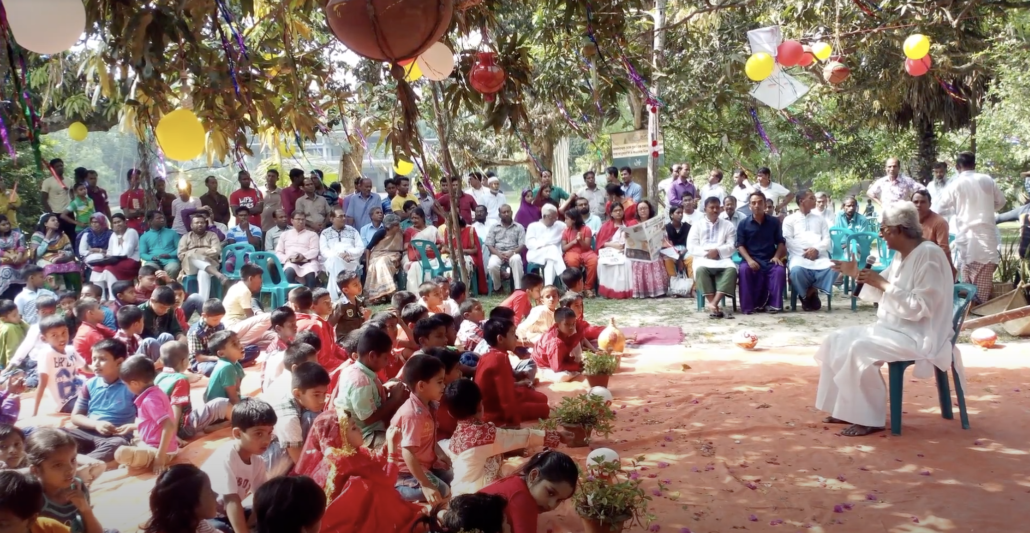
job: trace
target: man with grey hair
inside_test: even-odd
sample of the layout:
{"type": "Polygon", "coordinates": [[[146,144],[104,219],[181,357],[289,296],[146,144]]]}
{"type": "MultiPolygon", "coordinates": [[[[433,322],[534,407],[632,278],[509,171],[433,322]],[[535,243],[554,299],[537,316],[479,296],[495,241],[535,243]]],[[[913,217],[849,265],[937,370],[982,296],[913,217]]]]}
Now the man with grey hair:
{"type": "Polygon", "coordinates": [[[880,373],[884,362],[914,361],[916,378],[927,378],[933,375],[934,367],[946,372],[954,361],[960,383],[964,381],[960,354],[951,342],[954,333],[952,324],[953,290],[952,271],[947,257],[937,244],[923,239],[916,207],[909,201],[893,202],[884,208],[881,224],[881,236],[895,255],[891,265],[878,274],[869,269],[860,269],[856,261],[834,261],[834,270],[855,278],[862,285],[858,297],[879,304],[877,320],[873,325],[848,327],[835,331],[826,337],[815,356],[821,370],[815,407],[831,414],[824,423],[852,424],[839,433],[844,436],[862,436],[883,430],[885,426],[887,389],[880,373]]]}
{"type": "Polygon", "coordinates": [[[530,224],[526,231],[527,262],[543,265],[543,276],[545,284],[549,284],[566,270],[561,247],[562,235],[566,228],[564,222],[558,221],[557,208],[550,204],[545,204],[542,209],[542,220],[530,224]]]}
{"type": "Polygon", "coordinates": [[[829,253],[832,243],[829,233],[829,226],[824,218],[813,211],[816,203],[814,193],[810,189],[798,192],[796,199],[799,209],[785,218],[782,229],[789,256],[788,270],[790,281],[806,312],[821,309],[819,291],[830,295],[836,275],[831,269],[832,263],[829,257],[829,253]]]}
{"type": "Polygon", "coordinates": [[[911,198],[912,193],[926,187],[900,172],[900,162],[898,158],[893,157],[888,159],[885,164],[886,175],[876,180],[867,191],[867,197],[877,204],[881,210],[891,203],[898,201],[906,201],[911,198]]]}
{"type": "MultiPolygon", "coordinates": [[[[339,273],[346,271],[352,272],[358,269],[367,244],[363,239],[357,229],[346,224],[346,218],[341,208],[334,208],[330,216],[331,225],[320,232],[319,240],[319,259],[325,267],[330,281],[328,287],[331,297],[334,302],[340,298],[341,292],[335,281],[339,273]]],[[[375,205],[374,209],[379,209],[381,214],[381,207],[375,205]]]]}

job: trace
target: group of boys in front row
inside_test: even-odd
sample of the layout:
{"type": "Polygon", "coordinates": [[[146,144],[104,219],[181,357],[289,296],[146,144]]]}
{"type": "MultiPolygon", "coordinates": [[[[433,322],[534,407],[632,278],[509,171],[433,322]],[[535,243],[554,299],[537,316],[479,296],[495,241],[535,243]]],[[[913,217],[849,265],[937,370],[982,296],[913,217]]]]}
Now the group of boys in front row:
{"type": "Polygon", "coordinates": [[[289,293],[289,304],[269,312],[269,341],[262,355],[261,393],[248,399],[242,387],[248,353],[238,334],[221,324],[226,309],[219,300],[206,301],[200,320],[184,334],[175,317],[182,300],[170,286],[157,286],[143,305],[122,305],[114,312],[117,332],[103,326],[106,313],[88,285],[70,313],[57,314],[57,301],[45,295],[37,300],[38,323],[27,326],[14,302],[0,301],[0,344],[10,324],[24,326],[29,356],[7,362],[5,391],[0,392],[0,460],[4,469],[21,470],[21,477],[0,472],[0,525],[9,514],[33,531],[104,532],[90,506],[88,487],[112,460],[124,466],[162,471],[151,499],[152,515],[147,532],[187,531],[161,522],[174,512],[156,509],[185,477],[210,487],[215,503],[202,512],[204,494],[181,494],[192,531],[394,531],[423,521],[431,531],[442,525],[418,503],[440,505],[457,496],[443,520],[452,524],[476,523],[482,531],[494,530],[487,518],[496,514],[516,533],[536,531],[537,516],[573,495],[579,470],[567,455],[549,449],[538,453],[513,476],[501,476],[502,454],[545,446],[552,449],[572,436],[562,432],[520,428],[522,423],[549,417],[548,397],[534,389],[538,375],[552,381],[576,380],[581,370],[581,353],[602,330],[583,321],[582,272],[571,268],[562,280],[571,289],[562,296],[535,274],[526,274],[519,289],[487,316],[479,301],[466,297],[464,284],[439,277],[418,287],[418,295],[403,291],[394,294],[390,310],[375,315],[355,304],[361,281],[344,272],[337,279],[345,301],[333,303],[325,289],[296,288],[289,293]],[[324,514],[316,525],[297,518],[277,519],[258,509],[263,485],[271,485],[282,497],[281,475],[313,477],[324,489],[324,514]],[[34,362],[38,390],[33,415],[37,415],[45,388],[60,413],[71,413],[69,428],[16,428],[28,361],[34,362]],[[175,464],[174,454],[190,440],[228,426],[232,437],[198,468],[175,464]],[[15,506],[11,487],[30,487],[40,485],[39,505],[15,506]],[[209,375],[201,403],[191,400],[191,383],[209,375]],[[396,490],[356,494],[355,479],[396,490]],[[244,508],[244,500],[256,493],[253,509],[244,508]],[[361,505],[359,498],[373,498],[374,506],[361,505]],[[484,495],[504,496],[504,505],[484,495]]]}

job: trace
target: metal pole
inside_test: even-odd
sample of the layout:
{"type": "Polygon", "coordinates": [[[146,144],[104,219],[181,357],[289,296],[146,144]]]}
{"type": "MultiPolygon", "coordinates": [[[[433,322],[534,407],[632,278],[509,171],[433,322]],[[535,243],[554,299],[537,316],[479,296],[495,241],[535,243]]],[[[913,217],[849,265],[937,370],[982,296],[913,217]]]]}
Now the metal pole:
{"type": "MultiPolygon", "coordinates": [[[[666,6],[666,0],[656,0],[654,10],[651,14],[654,21],[654,35],[652,59],[651,90],[654,98],[658,98],[660,93],[659,78],[660,61],[664,48],[664,13],[666,6]]],[[[658,175],[658,163],[659,159],[649,154],[647,169],[647,197],[658,199],[657,184],[659,180],[658,175]]],[[[648,118],[648,138],[655,140],[660,138],[659,114],[647,108],[648,118]]],[[[658,149],[653,147],[652,152],[658,149]]]]}

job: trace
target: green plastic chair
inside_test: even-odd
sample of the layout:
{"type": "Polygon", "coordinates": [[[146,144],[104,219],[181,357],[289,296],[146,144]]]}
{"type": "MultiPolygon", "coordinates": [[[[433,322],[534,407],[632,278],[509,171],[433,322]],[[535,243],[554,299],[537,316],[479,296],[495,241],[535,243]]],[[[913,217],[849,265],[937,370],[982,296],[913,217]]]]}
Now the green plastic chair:
{"type": "MultiPolygon", "coordinates": [[[[423,274],[423,278],[420,282],[424,282],[427,277],[430,279],[437,276],[441,276],[452,270],[452,267],[444,263],[441,252],[434,242],[425,240],[419,240],[417,239],[410,242],[413,248],[419,253],[423,274]],[[432,262],[427,253],[427,249],[433,252],[437,267],[432,267],[432,262]]],[[[417,290],[414,286],[412,289],[417,290]]]]}
{"type": "MultiPolygon", "coordinates": [[[[695,284],[695,289],[697,304],[697,311],[703,311],[706,300],[704,296],[701,292],[699,287],[695,284]]],[[[736,293],[731,295],[725,295],[720,301],[720,306],[725,307],[725,300],[727,296],[731,299],[732,308],[735,315],[737,312],[737,304],[736,293]]]]}
{"type": "MultiPolygon", "coordinates": [[[[845,240],[846,248],[853,253],[856,260],[859,264],[859,268],[863,267],[867,258],[870,257],[872,249],[874,245],[878,246],[879,237],[878,233],[870,232],[857,232],[849,235],[845,240]]],[[[851,295],[851,311],[857,311],[857,298],[851,295]]],[[[849,281],[845,280],[846,287],[849,281]]]]}
{"type": "Polygon", "coordinates": [[[231,281],[240,280],[240,269],[246,263],[247,255],[257,250],[249,243],[233,243],[224,247],[222,251],[221,263],[222,267],[222,273],[226,275],[231,281]],[[228,258],[233,257],[233,271],[227,270],[228,258]]]}
{"type": "MultiPolygon", "coordinates": [[[[891,419],[891,434],[896,435],[901,435],[902,415],[902,401],[905,370],[915,362],[913,361],[888,362],[889,376],[889,388],[891,419]]],[[[969,308],[977,292],[976,286],[971,284],[955,284],[953,300],[953,326],[955,331],[951,343],[953,347],[956,342],[961,328],[969,308]]],[[[942,418],[950,420],[954,419],[947,373],[935,367],[935,378],[937,387],[942,418]]],[[[951,371],[954,381],[957,400],[959,405],[961,426],[964,430],[970,427],[963,389],[955,368],[954,358],[951,364],[951,371]]]]}
{"type": "Polygon", "coordinates": [[[261,294],[269,294],[271,298],[271,307],[276,308],[285,305],[288,299],[288,292],[294,288],[304,286],[301,284],[287,282],[283,265],[275,254],[271,252],[251,252],[249,258],[251,263],[259,266],[263,269],[261,294]],[[279,282],[274,282],[271,273],[273,269],[277,271],[279,275],[279,282]]]}

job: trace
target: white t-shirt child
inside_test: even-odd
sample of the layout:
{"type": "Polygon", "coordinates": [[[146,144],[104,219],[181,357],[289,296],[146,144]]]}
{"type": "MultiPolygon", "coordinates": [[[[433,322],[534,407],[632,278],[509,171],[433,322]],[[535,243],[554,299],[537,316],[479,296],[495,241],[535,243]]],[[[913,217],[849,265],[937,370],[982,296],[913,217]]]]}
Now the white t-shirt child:
{"type": "Polygon", "coordinates": [[[219,516],[225,516],[225,507],[224,496],[234,494],[238,495],[241,501],[254,492],[266,481],[266,468],[263,459],[257,455],[252,455],[250,464],[244,463],[237,449],[238,441],[232,440],[219,447],[204,463],[202,469],[209,477],[213,491],[218,495],[217,500],[219,516]]]}

